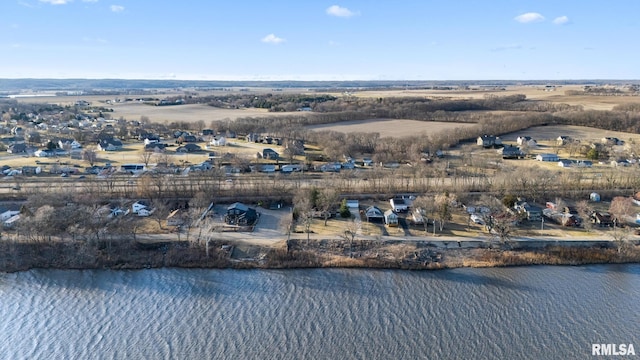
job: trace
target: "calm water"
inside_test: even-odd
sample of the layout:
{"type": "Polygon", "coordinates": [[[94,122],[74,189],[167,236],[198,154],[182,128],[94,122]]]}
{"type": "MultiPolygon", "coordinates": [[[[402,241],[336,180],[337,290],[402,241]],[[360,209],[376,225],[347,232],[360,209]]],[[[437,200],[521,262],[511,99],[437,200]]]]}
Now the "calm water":
{"type": "Polygon", "coordinates": [[[502,269],[461,269],[432,272],[415,272],[360,270],[321,270],[253,271],[217,270],[66,271],[40,270],[14,274],[0,274],[0,359],[450,359],[579,359],[591,356],[591,343],[632,343],[640,354],[640,265],[574,267],[529,267],[502,269]]]}

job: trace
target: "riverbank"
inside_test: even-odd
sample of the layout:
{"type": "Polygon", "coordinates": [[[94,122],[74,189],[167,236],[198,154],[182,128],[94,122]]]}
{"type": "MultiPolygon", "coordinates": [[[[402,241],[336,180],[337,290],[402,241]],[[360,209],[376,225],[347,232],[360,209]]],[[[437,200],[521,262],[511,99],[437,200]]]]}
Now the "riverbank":
{"type": "Polygon", "coordinates": [[[427,241],[369,240],[348,241],[343,239],[307,240],[294,239],[269,246],[222,241],[211,241],[207,244],[190,242],[166,242],[144,243],[132,241],[117,241],[90,243],[82,241],[62,241],[28,242],[4,241],[0,243],[0,272],[23,271],[36,268],[71,269],[136,269],[169,267],[186,268],[280,269],[289,268],[369,268],[422,270],[467,267],[492,267],[534,265],[574,265],[608,263],[640,263],[640,247],[637,242],[627,243],[621,248],[609,241],[556,242],[542,241],[513,242],[506,244],[494,244],[436,240],[427,241]]]}

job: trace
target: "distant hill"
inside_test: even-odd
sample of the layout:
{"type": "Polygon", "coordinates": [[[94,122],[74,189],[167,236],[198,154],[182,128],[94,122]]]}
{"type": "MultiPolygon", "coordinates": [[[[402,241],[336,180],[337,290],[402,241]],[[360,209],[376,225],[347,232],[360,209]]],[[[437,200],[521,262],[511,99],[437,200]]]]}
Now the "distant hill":
{"type": "Polygon", "coordinates": [[[200,88],[204,89],[248,87],[271,88],[277,89],[284,88],[333,89],[368,89],[377,88],[381,89],[406,88],[414,89],[440,87],[481,86],[534,85],[545,85],[549,84],[558,85],[615,84],[619,85],[639,82],[635,80],[487,80],[435,81],[405,81],[401,80],[385,81],[208,81],[186,80],[140,80],[118,79],[0,79],[0,92],[11,92],[24,90],[43,91],[53,91],[108,90],[162,89],[181,88],[200,88]]]}

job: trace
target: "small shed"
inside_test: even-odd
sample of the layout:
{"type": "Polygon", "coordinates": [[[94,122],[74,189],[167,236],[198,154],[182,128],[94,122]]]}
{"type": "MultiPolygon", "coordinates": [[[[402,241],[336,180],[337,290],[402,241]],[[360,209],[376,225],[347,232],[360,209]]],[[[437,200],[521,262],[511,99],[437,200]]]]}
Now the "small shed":
{"type": "Polygon", "coordinates": [[[390,227],[397,227],[398,225],[398,217],[396,213],[392,210],[390,209],[384,212],[384,220],[386,225],[390,227]]]}
{"type": "Polygon", "coordinates": [[[596,202],[600,202],[601,200],[601,198],[599,194],[595,192],[592,192],[589,197],[590,201],[596,202]]]}

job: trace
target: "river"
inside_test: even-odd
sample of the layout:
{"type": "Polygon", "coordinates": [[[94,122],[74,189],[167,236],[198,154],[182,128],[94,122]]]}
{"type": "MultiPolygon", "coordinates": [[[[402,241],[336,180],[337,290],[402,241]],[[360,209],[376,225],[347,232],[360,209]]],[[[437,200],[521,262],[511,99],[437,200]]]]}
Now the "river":
{"type": "Polygon", "coordinates": [[[5,359],[578,359],[590,357],[593,343],[632,344],[640,355],[640,264],[569,267],[538,266],[491,269],[458,269],[439,271],[400,271],[333,269],[287,270],[208,270],[162,269],[131,271],[84,271],[40,270],[0,275],[0,358],[5,359]]]}

